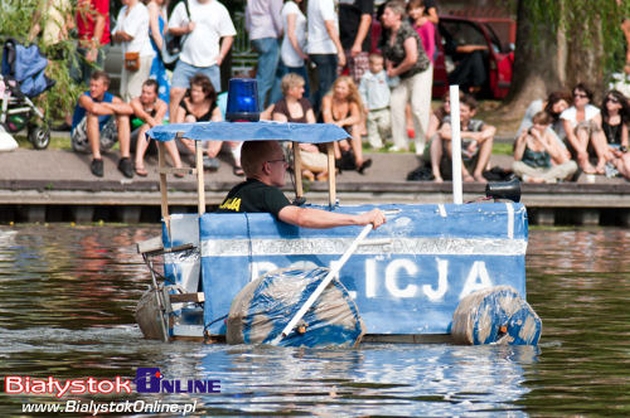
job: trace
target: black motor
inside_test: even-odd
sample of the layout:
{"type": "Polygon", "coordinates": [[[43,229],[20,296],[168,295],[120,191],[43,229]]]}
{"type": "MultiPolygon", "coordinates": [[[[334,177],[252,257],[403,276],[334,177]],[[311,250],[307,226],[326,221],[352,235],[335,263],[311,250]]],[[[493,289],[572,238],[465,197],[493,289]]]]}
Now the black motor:
{"type": "Polygon", "coordinates": [[[516,177],[506,182],[501,182],[487,183],[486,188],[486,197],[491,199],[498,200],[505,199],[510,200],[514,202],[520,202],[521,192],[520,184],[520,180],[516,177]]]}

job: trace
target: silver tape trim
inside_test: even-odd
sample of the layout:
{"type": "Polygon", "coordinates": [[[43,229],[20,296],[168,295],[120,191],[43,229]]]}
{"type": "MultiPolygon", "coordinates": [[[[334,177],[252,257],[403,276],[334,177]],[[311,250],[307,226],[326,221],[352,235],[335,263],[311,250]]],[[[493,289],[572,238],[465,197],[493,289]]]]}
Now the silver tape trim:
{"type": "MultiPolygon", "coordinates": [[[[525,256],[527,244],[526,240],[483,238],[470,239],[462,238],[392,238],[391,242],[383,243],[380,239],[371,246],[369,238],[356,250],[354,254],[385,255],[466,255],[517,256],[525,256]]],[[[268,255],[272,256],[311,255],[340,255],[353,243],[353,238],[344,238],[285,239],[252,239],[251,244],[251,254],[255,256],[268,255]]],[[[250,254],[250,241],[246,239],[224,239],[220,240],[201,240],[201,251],[202,257],[224,257],[245,256],[250,254]]]]}

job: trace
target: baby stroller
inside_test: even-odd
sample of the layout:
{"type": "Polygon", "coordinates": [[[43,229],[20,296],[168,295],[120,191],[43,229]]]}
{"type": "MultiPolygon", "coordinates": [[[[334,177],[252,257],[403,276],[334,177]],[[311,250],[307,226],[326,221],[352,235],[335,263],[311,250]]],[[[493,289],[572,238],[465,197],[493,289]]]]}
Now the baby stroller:
{"type": "Polygon", "coordinates": [[[35,149],[44,149],[48,147],[50,140],[50,126],[44,115],[34,104],[31,99],[51,88],[56,83],[43,74],[48,62],[35,44],[25,47],[19,44],[13,39],[8,39],[4,44],[1,64],[0,87],[0,128],[12,133],[18,132],[26,127],[28,132],[28,138],[35,149]]]}

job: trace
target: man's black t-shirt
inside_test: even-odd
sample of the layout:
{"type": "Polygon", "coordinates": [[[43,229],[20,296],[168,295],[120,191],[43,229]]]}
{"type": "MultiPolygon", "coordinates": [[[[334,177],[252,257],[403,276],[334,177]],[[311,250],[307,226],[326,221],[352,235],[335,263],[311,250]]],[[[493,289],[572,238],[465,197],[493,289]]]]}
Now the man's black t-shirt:
{"type": "Polygon", "coordinates": [[[223,202],[219,207],[217,212],[223,213],[238,212],[256,213],[260,212],[273,214],[277,218],[281,209],[291,204],[288,199],[281,190],[276,187],[270,186],[254,179],[249,179],[232,188],[223,202]]]}
{"type": "MultiPolygon", "coordinates": [[[[345,51],[351,49],[357,34],[362,15],[365,14],[372,16],[374,11],[374,0],[339,0],[338,6],[339,37],[345,51]]],[[[371,43],[369,33],[371,33],[371,27],[366,37],[363,42],[362,49],[365,52],[369,52],[371,43]]]]}

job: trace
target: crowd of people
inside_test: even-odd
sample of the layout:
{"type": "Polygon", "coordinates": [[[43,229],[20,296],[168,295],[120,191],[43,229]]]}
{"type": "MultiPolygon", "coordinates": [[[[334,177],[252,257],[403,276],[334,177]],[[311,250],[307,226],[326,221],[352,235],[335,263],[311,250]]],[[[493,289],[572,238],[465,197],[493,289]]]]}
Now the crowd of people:
{"type": "MultiPolygon", "coordinates": [[[[592,103],[594,93],[585,83],[578,83],[569,91],[553,91],[544,99],[534,100],[528,107],[514,139],[512,172],[525,183],[553,183],[576,180],[581,173],[589,175],[621,176],[630,180],[630,155],[628,151],[628,131],[630,123],[630,109],[629,98],[616,89],[607,90],[599,107],[592,103]]],[[[460,116],[462,164],[462,176],[464,181],[487,182],[485,174],[490,168],[489,163],[496,128],[474,117],[477,106],[476,100],[468,94],[460,94],[460,116]]],[[[425,151],[424,159],[431,169],[431,178],[437,182],[452,178],[451,167],[452,154],[451,139],[450,97],[446,96],[440,107],[433,111],[429,125],[430,144],[425,151]]]]}
{"type": "Polygon", "coordinates": [[[630,156],[627,152],[628,148],[628,125],[630,121],[630,113],[629,98],[615,88],[606,92],[600,105],[593,104],[594,92],[585,83],[577,83],[570,92],[557,91],[550,93],[546,99],[533,101],[527,110],[515,139],[513,171],[525,182],[540,183],[552,183],[574,180],[581,172],[590,175],[605,175],[609,177],[621,176],[630,180],[630,156]]]}
{"type": "MultiPolygon", "coordinates": [[[[376,12],[374,0],[333,1],[327,0],[304,2],[300,0],[249,0],[245,8],[246,28],[253,49],[258,56],[256,74],[261,115],[282,121],[282,113],[271,110],[282,101],[286,120],[310,123],[316,121],[334,123],[348,130],[349,140],[334,144],[338,170],[355,170],[362,174],[371,166],[371,159],[363,157],[363,137],[369,132],[373,148],[384,148],[389,140],[392,150],[409,150],[411,141],[419,154],[424,147],[430,112],[433,52],[435,48],[434,25],[438,20],[434,1],[414,0],[407,5],[404,0],[393,0],[381,5],[378,10],[383,29],[378,53],[374,53],[371,36],[372,20],[376,12]],[[299,76],[288,81],[301,87],[284,88],[287,75],[299,76]],[[413,123],[414,139],[409,142],[407,125],[413,123]],[[297,103],[305,110],[295,114],[297,103]]],[[[150,127],[167,122],[215,121],[223,118],[218,98],[221,91],[220,66],[232,47],[236,31],[229,12],[219,0],[180,0],[167,17],[167,0],[125,0],[110,28],[109,2],[105,0],[79,0],[74,8],[68,0],[42,0],[51,12],[37,18],[30,39],[51,27],[63,28],[52,43],[66,40],[76,29],[78,58],[70,74],[78,84],[89,86],[78,99],[73,113],[67,116],[74,150],[92,154],[91,171],[97,177],[104,173],[101,153],[119,143],[120,155],[119,170],[127,177],[148,175],[143,159],[150,145],[139,140],[150,127]],[[102,70],[111,42],[119,43],[124,56],[119,95],[109,93],[110,77],[102,70]],[[172,72],[167,71],[162,54],[170,38],[180,38],[181,52],[172,72]]],[[[218,169],[218,155],[224,145],[232,150],[235,175],[243,175],[237,144],[214,144],[204,151],[204,167],[210,170],[218,169]]],[[[184,141],[168,148],[171,165],[181,168],[183,156],[191,151],[191,144],[184,141]]],[[[315,163],[322,159],[311,149],[314,165],[303,173],[308,178],[323,179],[328,175],[315,163]]]]}
{"type": "MultiPolygon", "coordinates": [[[[437,183],[451,178],[452,134],[449,97],[445,97],[440,108],[431,109],[433,64],[436,55],[435,34],[438,17],[434,0],[390,0],[375,7],[375,0],[353,0],[341,1],[327,0],[304,2],[300,0],[248,0],[245,11],[246,29],[253,49],[258,56],[256,73],[261,119],[302,123],[326,122],[335,124],[348,131],[348,139],[334,143],[336,170],[355,170],[363,175],[373,162],[363,155],[364,143],[375,150],[413,151],[431,170],[431,176],[437,183]],[[372,18],[380,19],[382,31],[376,50],[371,43],[372,18]]],[[[119,142],[120,158],[118,169],[127,177],[148,175],[143,158],[152,145],[144,139],[147,129],[166,122],[222,121],[220,67],[232,47],[236,31],[228,9],[217,0],[180,0],[167,17],[167,0],[123,0],[114,28],[110,28],[108,0],[78,0],[74,19],[68,19],[69,0],[47,1],[48,8],[56,12],[57,40],[67,39],[70,27],[77,28],[79,60],[72,73],[75,80],[90,86],[78,99],[71,121],[72,149],[92,155],[91,170],[95,176],[103,177],[102,152],[119,142]],[[110,76],[102,70],[110,41],[119,42],[124,56],[119,97],[109,93],[110,76]],[[169,38],[180,37],[181,53],[171,74],[161,57],[169,38]]],[[[525,182],[554,182],[574,179],[578,173],[630,176],[630,160],[627,154],[629,111],[627,98],[617,90],[608,91],[600,108],[592,104],[593,92],[581,82],[570,93],[554,92],[529,106],[515,140],[513,172],[525,182]]],[[[459,103],[464,182],[485,182],[496,128],[475,118],[478,104],[473,95],[479,86],[472,63],[459,103]]],[[[325,153],[314,145],[303,145],[300,150],[304,164],[303,176],[310,180],[325,180],[328,176],[325,153]]],[[[204,148],[203,168],[216,171],[220,164],[218,156],[223,149],[232,153],[235,175],[244,176],[240,161],[240,144],[216,142],[204,148]]],[[[192,141],[183,140],[166,145],[171,165],[182,168],[182,158],[194,152],[192,141]]],[[[36,36],[40,28],[38,19],[31,36],[36,36]]]]}

